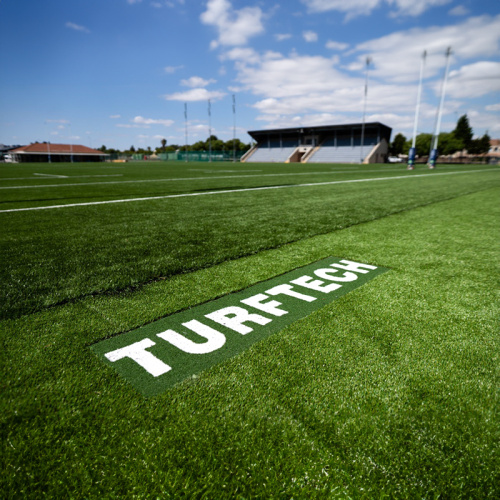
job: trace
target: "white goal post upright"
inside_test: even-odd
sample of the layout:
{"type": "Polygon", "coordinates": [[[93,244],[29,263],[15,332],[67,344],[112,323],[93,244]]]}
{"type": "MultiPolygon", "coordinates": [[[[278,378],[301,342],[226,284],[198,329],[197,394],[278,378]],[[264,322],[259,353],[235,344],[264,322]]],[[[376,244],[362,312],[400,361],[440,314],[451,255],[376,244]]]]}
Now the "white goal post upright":
{"type": "Polygon", "coordinates": [[[362,123],[361,140],[360,163],[362,164],[364,160],[363,153],[364,153],[363,148],[365,129],[365,120],[367,100],[368,84],[368,76],[369,66],[372,60],[369,56],[366,59],[366,73],[365,78],[364,97],[363,114],[362,123]]]}
{"type": "Polygon", "coordinates": [[[409,152],[408,159],[408,169],[411,170],[414,168],[415,159],[416,155],[416,139],[418,127],[418,122],[420,107],[423,79],[424,69],[426,60],[427,52],[428,51],[424,50],[422,57],[420,68],[419,87],[418,85],[417,101],[415,114],[413,134],[412,141],[412,145],[409,152]]]}
{"type": "Polygon", "coordinates": [[[449,69],[450,63],[450,56],[452,52],[451,47],[448,47],[445,54],[446,56],[446,66],[442,88],[440,103],[439,105],[437,118],[436,129],[433,137],[431,141],[431,149],[429,157],[428,167],[432,169],[435,168],[435,164],[437,159],[438,153],[438,142],[439,136],[444,102],[449,69]]]}

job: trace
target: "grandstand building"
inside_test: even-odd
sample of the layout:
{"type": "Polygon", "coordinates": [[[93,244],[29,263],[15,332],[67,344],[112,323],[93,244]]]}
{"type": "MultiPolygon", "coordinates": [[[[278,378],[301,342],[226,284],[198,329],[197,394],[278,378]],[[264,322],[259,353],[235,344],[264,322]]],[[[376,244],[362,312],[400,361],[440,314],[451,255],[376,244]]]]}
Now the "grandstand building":
{"type": "Polygon", "coordinates": [[[35,143],[30,145],[17,148],[10,151],[12,157],[12,161],[17,163],[26,162],[98,162],[104,161],[110,156],[98,150],[80,145],[54,144],[49,143],[35,143]]]}
{"type": "Polygon", "coordinates": [[[242,162],[280,162],[291,163],[295,162],[308,163],[384,163],[387,158],[392,128],[377,122],[364,124],[353,124],[306,127],[254,131],[247,132],[257,144],[242,158],[242,162]]]}

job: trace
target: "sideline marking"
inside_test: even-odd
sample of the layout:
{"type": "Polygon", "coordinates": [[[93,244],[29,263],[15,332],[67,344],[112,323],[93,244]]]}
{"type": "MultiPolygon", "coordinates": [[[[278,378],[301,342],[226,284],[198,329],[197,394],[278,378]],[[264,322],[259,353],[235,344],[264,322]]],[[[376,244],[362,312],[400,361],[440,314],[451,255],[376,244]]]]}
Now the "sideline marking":
{"type": "Polygon", "coordinates": [[[68,176],[64,175],[49,174],[41,173],[33,173],[33,175],[38,176],[53,178],[68,178],[68,176]]]}
{"type": "Polygon", "coordinates": [[[114,200],[59,205],[35,207],[1,210],[0,213],[28,211],[43,210],[64,208],[121,203],[179,198],[199,196],[203,196],[223,194],[245,192],[269,190],[332,185],[339,184],[380,181],[409,179],[413,179],[419,177],[438,176],[491,171],[492,170],[481,170],[441,173],[423,174],[388,177],[334,181],[288,185],[281,185],[225,190],[178,194],[149,197],[114,200]]]}
{"type": "MultiPolygon", "coordinates": [[[[1,190],[14,189],[27,189],[53,187],[70,187],[96,185],[119,184],[124,184],[131,183],[136,184],[140,183],[161,182],[173,182],[182,181],[226,179],[252,178],[289,176],[293,176],[334,174],[339,173],[362,174],[367,173],[380,172],[380,168],[376,170],[354,171],[333,171],[311,172],[284,173],[266,174],[257,175],[253,174],[249,175],[225,176],[200,177],[180,178],[153,179],[133,180],[102,182],[76,183],[67,184],[39,185],[15,186],[4,186],[0,187],[1,190]]],[[[393,169],[394,172],[398,172],[402,169],[393,169]]]]}
{"type": "Polygon", "coordinates": [[[176,384],[241,353],[257,342],[263,340],[359,287],[388,270],[382,267],[329,257],[254,285],[243,290],[171,315],[139,328],[100,342],[89,347],[104,363],[115,370],[145,396],[159,395],[176,384]]]}
{"type": "MultiPolygon", "coordinates": [[[[122,176],[125,174],[110,174],[88,175],[80,175],[72,176],[45,174],[41,174],[35,173],[32,175],[44,176],[48,176],[51,178],[67,178],[72,179],[76,178],[103,177],[111,177],[122,176]]],[[[26,177],[24,178],[0,178],[0,181],[23,180],[39,180],[32,177],[26,177]]],[[[11,186],[3,187],[2,189],[14,188],[29,187],[46,187],[46,185],[38,185],[34,186],[11,186]]]]}

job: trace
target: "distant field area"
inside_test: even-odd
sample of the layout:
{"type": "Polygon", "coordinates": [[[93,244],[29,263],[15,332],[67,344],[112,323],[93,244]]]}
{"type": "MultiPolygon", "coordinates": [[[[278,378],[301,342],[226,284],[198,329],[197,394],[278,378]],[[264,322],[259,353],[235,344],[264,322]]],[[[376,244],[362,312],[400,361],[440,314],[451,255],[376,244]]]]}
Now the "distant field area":
{"type": "Polygon", "coordinates": [[[422,166],[408,172],[403,164],[371,165],[136,162],[121,164],[0,164],[0,316],[4,359],[2,367],[3,498],[44,497],[98,498],[498,498],[498,406],[495,399],[498,347],[499,167],[440,165],[433,172],[422,166]],[[144,397],[92,352],[92,345],[331,256],[383,267],[387,272],[227,360],[153,398],[144,397]]]}
{"type": "Polygon", "coordinates": [[[384,166],[240,164],[167,164],[129,163],[124,165],[97,164],[86,166],[34,164],[2,167],[0,184],[0,215],[2,219],[2,316],[11,317],[91,294],[119,291],[157,279],[199,269],[312,236],[329,232],[403,211],[485,189],[498,180],[499,168],[477,167],[444,167],[434,173],[424,169],[408,173],[403,166],[384,166]]]}

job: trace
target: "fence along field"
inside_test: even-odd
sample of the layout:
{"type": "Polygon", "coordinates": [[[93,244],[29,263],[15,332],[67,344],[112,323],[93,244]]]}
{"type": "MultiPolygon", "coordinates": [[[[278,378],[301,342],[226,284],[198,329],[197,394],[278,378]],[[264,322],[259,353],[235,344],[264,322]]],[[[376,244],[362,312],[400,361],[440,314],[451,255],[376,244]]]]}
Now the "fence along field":
{"type": "Polygon", "coordinates": [[[498,498],[498,446],[495,407],[495,360],[498,355],[496,285],[499,170],[482,168],[469,174],[457,167],[440,167],[435,175],[418,177],[398,169],[316,166],[310,180],[304,167],[246,165],[244,169],[262,169],[279,177],[239,177],[225,165],[214,165],[204,173],[160,166],[149,169],[129,164],[121,171],[124,180],[157,180],[122,184],[83,184],[88,178],[71,179],[71,175],[102,175],[104,165],[78,169],[28,166],[23,173],[2,170],[2,177],[29,177],[35,172],[69,177],[20,181],[27,184],[83,183],[79,186],[1,190],[2,209],[34,207],[280,185],[389,177],[385,180],[330,184],[112,204],[2,213],[2,333],[5,361],[2,365],[2,419],[5,471],[1,480],[2,496],[135,497],[330,497],[357,496],[498,498]],[[234,357],[148,400],[104,365],[90,349],[99,342],[332,255],[387,268],[388,272],[234,357]],[[156,181],[168,178],[190,178],[185,181],[156,181]]]}

